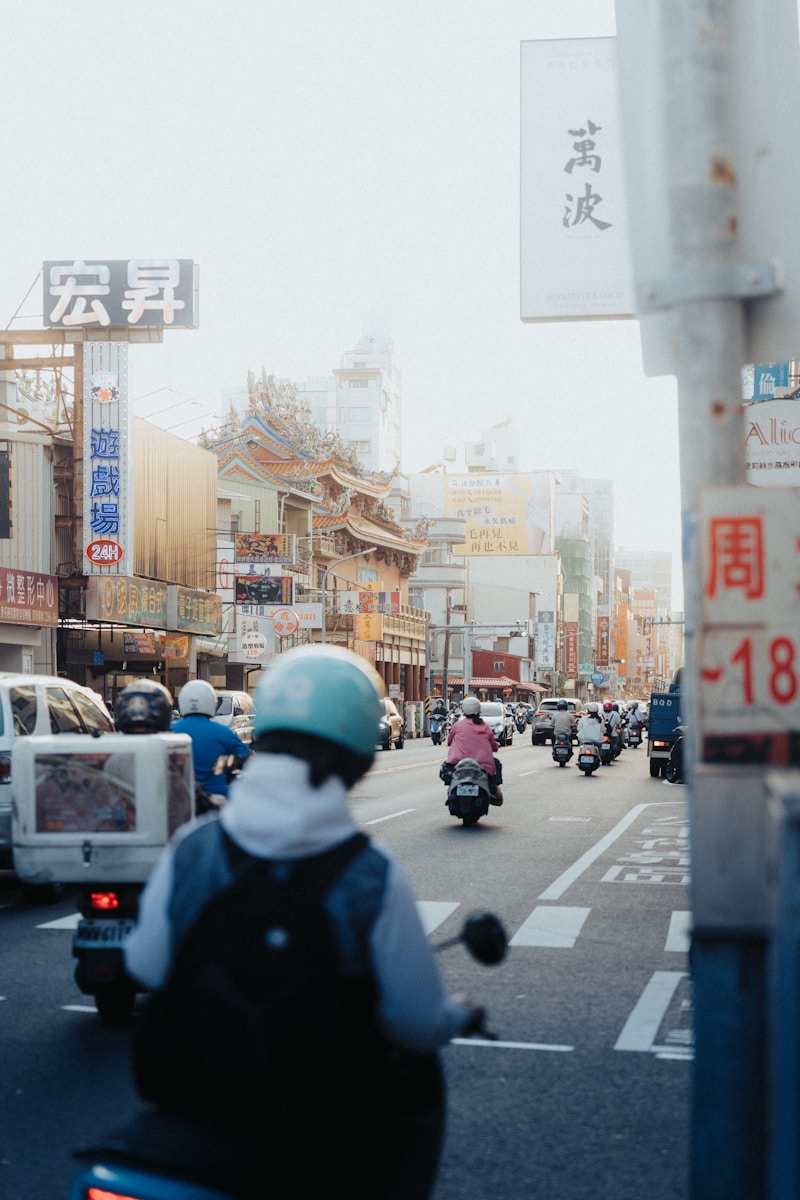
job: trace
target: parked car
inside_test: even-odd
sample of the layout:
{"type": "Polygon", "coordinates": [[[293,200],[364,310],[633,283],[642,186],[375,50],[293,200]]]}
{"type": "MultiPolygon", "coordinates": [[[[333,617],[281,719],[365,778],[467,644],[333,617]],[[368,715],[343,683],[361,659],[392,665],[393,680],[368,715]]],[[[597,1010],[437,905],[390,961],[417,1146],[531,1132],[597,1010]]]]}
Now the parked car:
{"type": "Polygon", "coordinates": [[[499,746],[513,744],[514,721],[508,707],[504,703],[497,701],[482,701],[480,707],[480,714],[482,718],[490,726],[499,746]]]}
{"type": "Polygon", "coordinates": [[[91,734],[114,732],[114,723],[102,697],[95,691],[62,677],[0,672],[0,869],[13,869],[11,817],[12,811],[11,786],[14,742],[18,737],[64,733],[91,734]]]}
{"type": "Polygon", "coordinates": [[[553,717],[561,700],[566,701],[568,711],[575,716],[575,724],[579,710],[578,702],[574,698],[560,697],[551,697],[540,700],[531,721],[532,745],[540,745],[553,741],[553,717]]]}
{"type": "Polygon", "coordinates": [[[255,711],[253,699],[246,692],[221,690],[216,692],[217,698],[217,708],[213,720],[233,730],[246,745],[252,745],[255,711]]]}
{"type": "Polygon", "coordinates": [[[378,744],[382,750],[388,750],[393,746],[399,750],[403,748],[405,739],[405,722],[399,712],[393,700],[387,697],[382,700],[384,708],[384,714],[380,722],[378,744]]]}

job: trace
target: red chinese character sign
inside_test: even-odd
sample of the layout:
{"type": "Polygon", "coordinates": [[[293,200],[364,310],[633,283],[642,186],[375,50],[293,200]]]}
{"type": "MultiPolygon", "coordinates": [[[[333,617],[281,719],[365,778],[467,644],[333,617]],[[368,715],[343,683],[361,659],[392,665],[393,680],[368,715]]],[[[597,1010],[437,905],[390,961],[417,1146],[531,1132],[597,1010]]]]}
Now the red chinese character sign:
{"type": "Polygon", "coordinates": [[[702,732],[701,756],[705,761],[786,764],[800,760],[800,493],[793,491],[768,492],[746,486],[708,489],[700,505],[700,550],[703,575],[703,627],[698,636],[698,695],[702,732]]]}

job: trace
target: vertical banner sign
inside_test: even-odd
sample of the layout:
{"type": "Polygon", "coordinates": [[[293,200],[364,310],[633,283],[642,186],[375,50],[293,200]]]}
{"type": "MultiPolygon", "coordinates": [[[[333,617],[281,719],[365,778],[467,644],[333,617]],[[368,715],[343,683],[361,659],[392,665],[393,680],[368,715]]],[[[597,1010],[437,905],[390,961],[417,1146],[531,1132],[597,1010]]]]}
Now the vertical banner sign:
{"type": "Polygon", "coordinates": [[[698,638],[698,695],[701,717],[701,756],[705,761],[793,766],[800,760],[800,492],[788,489],[777,493],[745,486],[707,489],[700,501],[700,560],[704,565],[702,630],[698,638]]]}
{"type": "Polygon", "coordinates": [[[610,660],[610,650],[609,635],[610,619],[608,615],[599,615],[597,619],[597,661],[598,665],[608,664],[610,660]]]}
{"type": "Polygon", "coordinates": [[[556,633],[555,614],[554,610],[538,610],[537,617],[536,666],[537,670],[554,671],[556,666],[555,657],[556,633]]]}
{"type": "Polygon", "coordinates": [[[635,311],[628,243],[628,222],[618,96],[615,38],[527,41],[521,45],[521,319],[525,321],[628,317],[635,311]]]}
{"type": "Polygon", "coordinates": [[[133,512],[132,407],[129,401],[128,363],[128,343],[87,341],[83,347],[84,389],[83,406],[84,485],[83,520],[84,569],[86,574],[123,574],[133,568],[133,512]]]}
{"type": "Polygon", "coordinates": [[[565,647],[565,675],[571,679],[577,679],[579,674],[579,623],[575,621],[565,621],[564,627],[565,633],[564,643],[565,647]]]}

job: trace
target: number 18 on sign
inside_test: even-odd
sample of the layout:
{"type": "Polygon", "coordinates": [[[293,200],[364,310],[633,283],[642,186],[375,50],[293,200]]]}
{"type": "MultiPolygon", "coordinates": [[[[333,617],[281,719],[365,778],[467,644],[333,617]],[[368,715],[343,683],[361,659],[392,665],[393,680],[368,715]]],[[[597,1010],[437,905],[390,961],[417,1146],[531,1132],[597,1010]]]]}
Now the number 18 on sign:
{"type": "Polygon", "coordinates": [[[703,581],[703,624],[698,640],[698,693],[702,730],[701,756],[708,761],[787,764],[800,761],[800,493],[793,490],[769,491],[745,486],[707,489],[701,500],[699,534],[703,581]]]}

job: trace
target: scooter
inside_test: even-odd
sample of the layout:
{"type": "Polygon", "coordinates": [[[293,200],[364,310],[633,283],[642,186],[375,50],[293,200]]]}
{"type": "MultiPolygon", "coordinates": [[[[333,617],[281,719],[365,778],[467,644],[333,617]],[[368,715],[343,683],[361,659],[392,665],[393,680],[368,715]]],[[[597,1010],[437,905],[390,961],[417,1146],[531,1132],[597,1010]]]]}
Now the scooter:
{"type": "Polygon", "coordinates": [[[595,742],[584,742],[579,745],[577,761],[578,768],[588,777],[601,765],[601,759],[599,747],[595,742]]]}
{"type": "Polygon", "coordinates": [[[430,731],[431,741],[433,745],[439,745],[443,741],[446,724],[446,713],[439,711],[435,711],[430,718],[430,731]]]}
{"type": "Polygon", "coordinates": [[[448,789],[446,805],[452,816],[461,820],[464,826],[471,826],[476,824],[480,818],[488,813],[490,805],[497,802],[489,783],[488,775],[478,762],[470,758],[463,758],[457,764],[443,763],[440,772],[440,776],[448,789]]]}
{"type": "Polygon", "coordinates": [[[664,776],[668,782],[673,784],[685,782],[683,770],[683,753],[682,746],[684,727],[680,725],[675,728],[678,736],[671,749],[670,754],[664,769],[664,776]]]}
{"type": "Polygon", "coordinates": [[[552,757],[554,761],[558,762],[559,767],[565,767],[567,763],[573,756],[571,736],[568,734],[559,734],[554,737],[552,752],[552,757]]]}
{"type": "MultiPolygon", "coordinates": [[[[252,1149],[240,1135],[196,1118],[146,1109],[121,1128],[93,1145],[79,1149],[74,1157],[84,1165],[70,1187],[69,1200],[246,1200],[260,1199],[266,1194],[262,1180],[254,1192],[252,1149]]],[[[490,912],[475,912],[467,919],[459,935],[433,946],[437,953],[462,942],[476,959],[486,966],[499,964],[506,955],[508,938],[500,920],[490,912]]],[[[484,1040],[497,1040],[486,1028],[475,1031],[484,1040]]]]}
{"type": "Polygon", "coordinates": [[[641,725],[629,725],[627,728],[627,744],[629,748],[637,749],[642,743],[641,725]]]}
{"type": "Polygon", "coordinates": [[[607,732],[604,736],[603,741],[599,748],[599,752],[601,765],[606,766],[611,765],[615,756],[610,736],[607,732]]]}
{"type": "Polygon", "coordinates": [[[526,732],[528,721],[526,711],[519,708],[516,711],[514,719],[517,732],[521,734],[526,732]]]}

